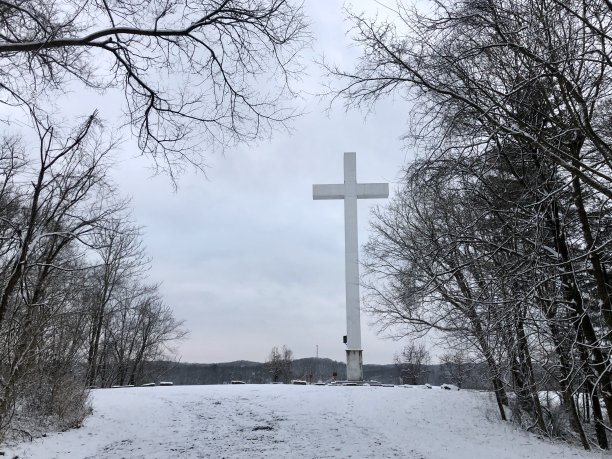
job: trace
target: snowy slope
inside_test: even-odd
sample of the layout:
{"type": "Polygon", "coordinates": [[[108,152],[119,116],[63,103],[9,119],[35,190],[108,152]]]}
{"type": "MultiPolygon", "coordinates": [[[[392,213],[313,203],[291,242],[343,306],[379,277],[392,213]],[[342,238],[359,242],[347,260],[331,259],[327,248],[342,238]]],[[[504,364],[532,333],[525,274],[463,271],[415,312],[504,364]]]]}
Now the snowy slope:
{"type": "Polygon", "coordinates": [[[47,459],[56,458],[279,458],[451,458],[455,459],[494,458],[572,458],[611,457],[541,440],[498,420],[489,394],[464,391],[425,390],[421,388],[254,385],[227,385],[223,386],[184,386],[95,390],[92,394],[94,413],[81,429],[53,435],[14,447],[4,457],[47,459]]]}

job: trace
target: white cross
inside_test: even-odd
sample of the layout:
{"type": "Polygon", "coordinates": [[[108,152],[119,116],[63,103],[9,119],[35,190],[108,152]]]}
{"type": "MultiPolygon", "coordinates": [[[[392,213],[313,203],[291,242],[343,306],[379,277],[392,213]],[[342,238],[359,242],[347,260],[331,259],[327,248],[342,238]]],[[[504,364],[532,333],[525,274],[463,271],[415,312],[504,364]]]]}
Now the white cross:
{"type": "Polygon", "coordinates": [[[356,183],[356,153],[347,151],[344,155],[344,184],[319,184],[313,185],[313,199],[317,200],[328,199],[344,199],[345,229],[345,273],[346,295],[347,335],[347,380],[363,381],[360,318],[358,238],[357,199],[380,198],[386,198],[390,195],[388,183],[356,183]]]}

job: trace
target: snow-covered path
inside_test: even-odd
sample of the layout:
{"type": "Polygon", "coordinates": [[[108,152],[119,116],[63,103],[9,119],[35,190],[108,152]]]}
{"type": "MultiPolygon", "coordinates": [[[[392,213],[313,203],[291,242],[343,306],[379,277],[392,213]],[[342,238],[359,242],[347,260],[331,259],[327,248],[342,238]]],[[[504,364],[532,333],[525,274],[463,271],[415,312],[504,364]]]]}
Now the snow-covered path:
{"type": "Polygon", "coordinates": [[[4,453],[6,457],[42,459],[61,458],[262,458],[451,458],[455,459],[494,458],[570,458],[611,457],[541,440],[498,420],[489,394],[462,391],[426,390],[421,388],[302,386],[267,385],[225,385],[221,386],[186,386],[95,390],[92,394],[94,414],[87,419],[83,428],[24,443],[4,453]]]}

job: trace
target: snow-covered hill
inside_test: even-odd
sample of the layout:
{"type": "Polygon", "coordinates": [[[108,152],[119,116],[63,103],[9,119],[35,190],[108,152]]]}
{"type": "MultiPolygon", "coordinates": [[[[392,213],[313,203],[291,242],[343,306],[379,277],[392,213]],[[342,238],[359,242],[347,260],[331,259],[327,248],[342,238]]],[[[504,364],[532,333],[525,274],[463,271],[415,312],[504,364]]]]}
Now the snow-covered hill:
{"type": "Polygon", "coordinates": [[[5,457],[37,458],[147,458],[390,458],[530,458],[544,459],[606,457],[601,453],[587,453],[583,450],[542,440],[498,420],[490,394],[464,391],[427,390],[422,388],[255,385],[226,385],[222,386],[184,386],[95,390],[92,394],[94,414],[87,419],[83,428],[24,443],[5,452],[5,457]]]}

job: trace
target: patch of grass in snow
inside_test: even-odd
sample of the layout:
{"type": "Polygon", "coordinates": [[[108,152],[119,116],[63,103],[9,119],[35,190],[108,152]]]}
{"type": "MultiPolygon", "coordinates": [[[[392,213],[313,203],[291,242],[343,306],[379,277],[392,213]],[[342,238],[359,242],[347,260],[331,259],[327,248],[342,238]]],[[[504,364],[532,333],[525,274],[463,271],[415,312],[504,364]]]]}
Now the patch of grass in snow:
{"type": "Polygon", "coordinates": [[[263,425],[261,426],[256,426],[251,429],[254,431],[258,431],[263,430],[270,431],[275,429],[272,426],[268,425],[263,425]]]}

